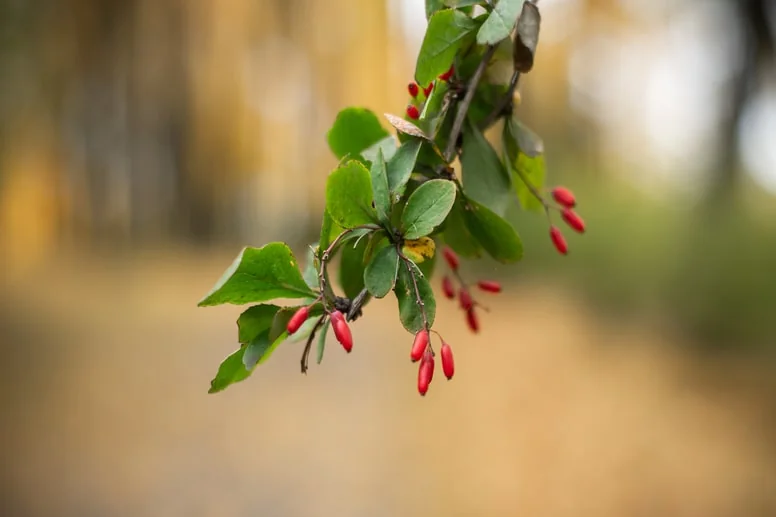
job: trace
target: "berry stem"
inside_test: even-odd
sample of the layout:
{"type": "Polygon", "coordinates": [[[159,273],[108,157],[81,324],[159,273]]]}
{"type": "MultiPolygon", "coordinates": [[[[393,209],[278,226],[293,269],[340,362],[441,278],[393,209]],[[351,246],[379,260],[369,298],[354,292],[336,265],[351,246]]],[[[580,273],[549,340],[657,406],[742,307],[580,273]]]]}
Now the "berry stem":
{"type": "Polygon", "coordinates": [[[327,315],[324,313],[318,320],[315,325],[310,335],[309,335],[305,345],[300,363],[301,367],[301,373],[306,374],[308,369],[309,357],[313,341],[317,332],[323,324],[327,315]]]}

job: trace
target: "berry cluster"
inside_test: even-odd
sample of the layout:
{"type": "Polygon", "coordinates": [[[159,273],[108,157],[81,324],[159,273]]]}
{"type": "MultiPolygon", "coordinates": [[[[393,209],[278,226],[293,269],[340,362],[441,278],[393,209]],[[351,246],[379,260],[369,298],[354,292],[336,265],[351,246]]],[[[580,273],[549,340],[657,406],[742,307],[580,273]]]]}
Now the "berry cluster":
{"type": "MultiPolygon", "coordinates": [[[[585,232],[585,224],[583,220],[573,209],[576,205],[576,200],[574,194],[568,189],[562,186],[558,186],[552,189],[551,193],[553,200],[560,206],[554,207],[559,211],[564,222],[575,231],[581,234],[585,232]]],[[[550,236],[554,246],[559,253],[563,255],[568,255],[568,245],[560,229],[551,223],[550,226],[550,236]]],[[[550,206],[548,202],[542,198],[540,198],[545,207],[548,217],[550,206]]]]}
{"type": "MultiPolygon", "coordinates": [[[[432,91],[434,86],[433,80],[428,86],[422,88],[424,99],[418,99],[421,89],[417,83],[413,82],[408,84],[408,91],[413,100],[406,108],[406,113],[409,118],[416,120],[420,117],[421,110],[426,99],[427,100],[432,91]]],[[[454,76],[454,66],[451,65],[449,70],[439,76],[439,80],[448,81],[454,76]]]]}
{"type": "MultiPolygon", "coordinates": [[[[415,336],[412,347],[410,356],[413,363],[420,361],[418,372],[417,389],[421,396],[425,396],[433,378],[435,367],[435,354],[431,345],[430,338],[430,332],[425,329],[421,329],[415,336]]],[[[440,351],[443,373],[449,381],[454,376],[454,360],[452,350],[449,344],[437,333],[442,341],[440,351]]]]}
{"type": "MultiPolygon", "coordinates": [[[[459,258],[455,252],[447,246],[443,250],[443,256],[455,279],[460,286],[457,293],[461,309],[465,312],[467,325],[473,333],[479,332],[479,321],[475,309],[478,306],[487,311],[487,309],[476,301],[472,296],[469,287],[462,277],[459,270],[460,262],[459,258]]],[[[456,290],[453,279],[449,275],[445,275],[442,280],[442,290],[444,295],[449,299],[454,299],[456,296],[456,290]]],[[[489,293],[501,293],[501,285],[497,282],[489,280],[479,280],[476,284],[480,290],[489,293]]]]}

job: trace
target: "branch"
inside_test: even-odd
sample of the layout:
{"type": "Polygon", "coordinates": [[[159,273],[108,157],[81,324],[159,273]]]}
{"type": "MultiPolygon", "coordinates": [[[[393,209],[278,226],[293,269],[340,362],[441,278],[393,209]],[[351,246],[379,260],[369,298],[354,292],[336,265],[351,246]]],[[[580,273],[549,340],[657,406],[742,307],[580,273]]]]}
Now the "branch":
{"type": "Polygon", "coordinates": [[[519,71],[514,71],[507,91],[494,108],[480,124],[480,128],[483,132],[495,123],[501,116],[505,114],[507,109],[511,106],[514,96],[514,92],[518,84],[521,75],[519,71]]]}
{"type": "Polygon", "coordinates": [[[318,278],[320,293],[322,297],[322,302],[325,309],[326,307],[327,299],[325,295],[326,279],[325,275],[327,264],[330,259],[335,248],[345,236],[358,229],[366,229],[377,230],[381,227],[368,224],[352,228],[346,229],[338,235],[322,253],[320,257],[320,268],[318,274],[318,278]]]}
{"type": "Polygon", "coordinates": [[[496,46],[489,45],[467,87],[466,93],[463,99],[459,105],[444,155],[445,161],[450,163],[456,150],[457,142],[470,106],[475,94],[478,85],[483,76],[489,62],[496,50],[496,46]]]}

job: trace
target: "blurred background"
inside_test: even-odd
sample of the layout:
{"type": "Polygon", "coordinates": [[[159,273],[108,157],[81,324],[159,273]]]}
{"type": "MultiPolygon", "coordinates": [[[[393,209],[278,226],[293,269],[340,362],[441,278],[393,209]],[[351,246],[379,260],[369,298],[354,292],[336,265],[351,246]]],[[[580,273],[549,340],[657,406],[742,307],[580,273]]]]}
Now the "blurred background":
{"type": "Polygon", "coordinates": [[[521,82],[520,118],[544,138],[550,184],[565,184],[576,192],[590,231],[582,238],[570,235],[571,254],[564,259],[553,251],[541,216],[512,213],[526,247],[526,260],[514,267],[473,264],[466,273],[503,280],[507,292],[481,301],[491,308],[479,337],[470,336],[454,303],[441,303],[436,324],[456,351],[457,375],[451,383],[436,380],[425,400],[415,392],[416,370],[405,359],[411,338],[398,326],[393,300],[376,301],[353,327],[357,347],[349,357],[336,347],[306,377],[297,374],[301,344],[286,344],[248,380],[214,396],[205,394],[219,361],[235,348],[237,307],[195,308],[242,246],[283,239],[300,251],[317,236],[327,173],[335,164],[324,137],[339,108],[357,104],[381,112],[401,113],[425,26],[423,0],[124,0],[0,0],[0,330],[3,421],[0,445],[0,513],[10,516],[172,515],[203,516],[527,515],[536,516],[776,516],[776,203],[776,6],[768,0],[541,0],[543,23],[535,70],[521,82]]]}

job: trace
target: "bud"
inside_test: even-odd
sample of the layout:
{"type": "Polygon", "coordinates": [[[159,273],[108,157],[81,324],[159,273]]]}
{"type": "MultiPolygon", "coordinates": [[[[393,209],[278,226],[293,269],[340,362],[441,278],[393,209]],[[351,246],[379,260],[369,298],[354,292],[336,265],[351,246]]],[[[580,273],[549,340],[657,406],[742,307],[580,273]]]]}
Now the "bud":
{"type": "Polygon", "coordinates": [[[452,350],[448,343],[443,342],[440,352],[442,361],[442,366],[444,374],[449,381],[454,375],[454,360],[452,350]]]}
{"type": "Polygon", "coordinates": [[[447,81],[451,78],[454,73],[454,65],[451,65],[450,69],[446,72],[439,76],[439,80],[447,81]]]}
{"type": "Polygon", "coordinates": [[[445,296],[449,299],[453,299],[455,296],[455,289],[452,281],[449,276],[444,276],[442,283],[442,289],[445,296]]]}
{"type": "Polygon", "coordinates": [[[298,331],[301,326],[307,319],[309,315],[309,306],[305,306],[298,309],[291,318],[288,322],[287,326],[287,330],[289,335],[293,334],[298,331]]]}
{"type": "Polygon", "coordinates": [[[552,195],[555,201],[559,204],[567,208],[571,208],[575,206],[576,202],[574,194],[568,189],[559,185],[552,190],[552,195]]]}
{"type": "Polygon", "coordinates": [[[418,86],[415,82],[412,82],[408,84],[408,91],[412,98],[416,98],[419,92],[419,88],[418,86]]]}
{"type": "Polygon", "coordinates": [[[479,330],[479,322],[476,314],[474,308],[470,308],[470,309],[466,311],[466,316],[467,324],[472,332],[476,334],[479,330]]]}
{"type": "Polygon", "coordinates": [[[349,327],[342,313],[338,311],[334,311],[331,315],[332,328],[336,339],[342,345],[346,352],[350,353],[353,345],[352,335],[349,327]]]}
{"type": "Polygon", "coordinates": [[[449,247],[445,247],[443,250],[443,255],[449,267],[454,271],[458,270],[459,264],[459,259],[456,253],[449,247]]]}
{"type": "Polygon", "coordinates": [[[429,349],[424,355],[420,363],[418,373],[418,390],[421,396],[425,396],[428,390],[430,384],[433,378],[434,368],[435,364],[433,355],[429,349]]]}
{"type": "Polygon", "coordinates": [[[480,289],[486,292],[495,293],[499,293],[502,289],[500,283],[494,281],[480,280],[477,285],[480,289]]]}
{"type": "Polygon", "coordinates": [[[568,251],[568,246],[566,241],[560,230],[554,226],[550,226],[550,235],[553,243],[558,252],[563,255],[567,255],[568,251]]]}
{"type": "Polygon", "coordinates": [[[411,351],[411,358],[412,362],[415,362],[422,358],[427,348],[429,341],[429,334],[426,329],[422,329],[416,334],[411,351]]]}
{"type": "Polygon", "coordinates": [[[420,117],[420,113],[417,107],[413,105],[408,105],[406,109],[407,116],[411,118],[416,120],[420,117]]]}
{"type": "Polygon", "coordinates": [[[561,213],[563,220],[574,230],[579,233],[584,233],[585,229],[585,225],[584,222],[580,216],[570,208],[565,208],[561,213]]]}
{"type": "Polygon", "coordinates": [[[469,292],[464,288],[459,291],[459,299],[461,308],[466,311],[470,310],[473,306],[473,300],[469,292]]]}

